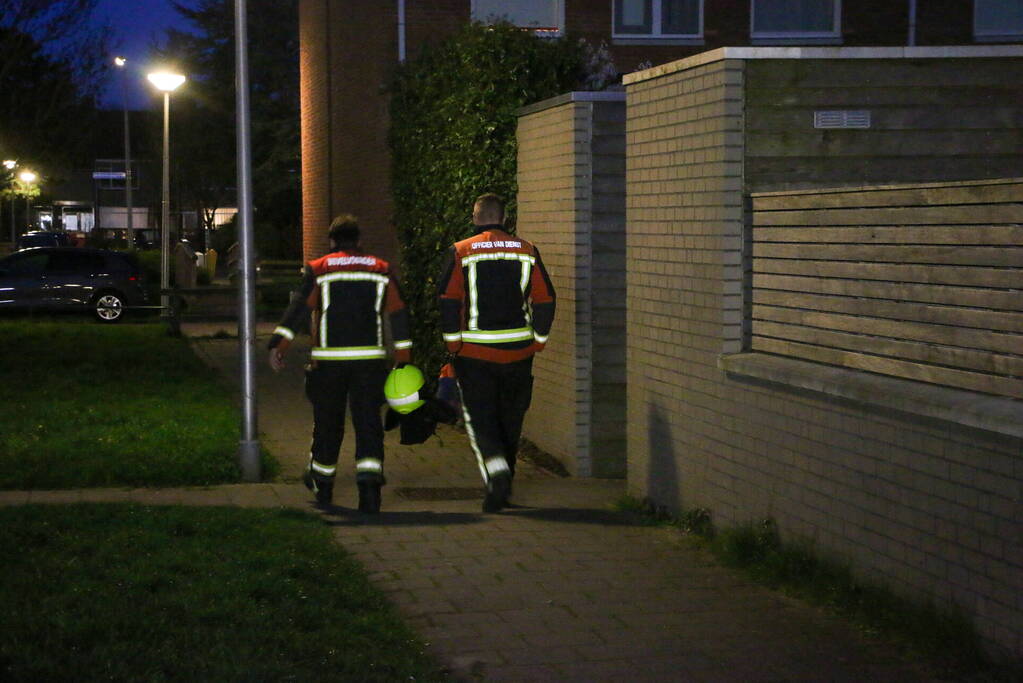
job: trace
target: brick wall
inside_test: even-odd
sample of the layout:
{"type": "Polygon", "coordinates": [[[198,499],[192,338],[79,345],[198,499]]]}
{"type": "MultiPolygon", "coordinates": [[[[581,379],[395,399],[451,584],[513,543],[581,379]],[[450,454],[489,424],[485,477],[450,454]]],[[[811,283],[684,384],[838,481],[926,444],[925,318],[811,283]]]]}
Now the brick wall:
{"type": "Polygon", "coordinates": [[[592,337],[589,327],[589,285],[588,246],[586,237],[577,233],[581,212],[590,213],[584,175],[589,171],[588,149],[581,157],[577,153],[589,135],[589,122],[585,108],[569,103],[520,118],[518,129],[518,233],[537,244],[557,294],[556,318],[546,349],[535,357],[533,401],[524,426],[524,435],[544,450],[558,457],[573,473],[587,473],[590,466],[585,450],[590,425],[588,375],[592,337]]]}
{"type": "MultiPolygon", "coordinates": [[[[750,27],[750,0],[704,0],[703,42],[698,44],[657,44],[653,41],[644,44],[642,39],[630,38],[611,39],[613,25],[612,2],[593,2],[589,0],[566,0],[566,27],[568,32],[584,37],[593,45],[608,44],[620,73],[631,73],[643,62],[660,64],[721,46],[751,46],[750,27]]],[[[842,5],[842,45],[906,45],[909,30],[908,5],[904,2],[880,3],[861,0],[846,0],[842,5]]],[[[972,0],[936,0],[930,3],[919,3],[917,33],[919,44],[972,44],[972,0]]]]}
{"type": "Polygon", "coordinates": [[[625,393],[626,389],[625,278],[625,98],[617,102],[592,102],[590,148],[592,185],[589,225],[580,225],[580,230],[589,232],[592,270],[591,295],[591,315],[593,332],[591,374],[591,422],[589,451],[592,462],[592,475],[600,477],[625,477],[625,393]]]}
{"type": "Polygon", "coordinates": [[[583,476],[621,476],[624,472],[624,232],[624,103],[621,96],[586,93],[572,93],[529,108],[518,123],[518,233],[537,243],[558,295],[557,315],[547,348],[535,358],[533,403],[524,427],[525,436],[559,459],[575,474],[583,476]]]}
{"type": "Polygon", "coordinates": [[[468,0],[431,0],[431,2],[410,2],[406,0],[406,54],[409,59],[413,59],[427,45],[449,36],[470,19],[470,4],[468,0]]]}
{"type": "Polygon", "coordinates": [[[741,173],[742,62],[720,62],[628,86],[627,127],[627,192],[628,474],[630,490],[677,509],[711,504],[720,519],[733,520],[738,502],[723,494],[736,473],[718,471],[723,463],[718,452],[719,427],[702,429],[717,422],[721,388],[715,359],[723,349],[726,317],[725,296],[736,297],[740,291],[726,291],[726,269],[740,269],[738,238],[742,227],[741,173]]]}
{"type": "Polygon", "coordinates": [[[917,11],[917,45],[948,45],[969,44],[973,43],[973,0],[932,0],[928,2],[918,2],[917,11]]]}
{"type": "Polygon", "coordinates": [[[321,66],[327,62],[329,50],[327,40],[329,17],[328,0],[302,0],[299,6],[300,52],[300,120],[301,134],[303,259],[308,261],[322,254],[326,241],[323,236],[330,221],[331,201],[329,104],[330,72],[321,66]]]}
{"type": "MultiPolygon", "coordinates": [[[[398,250],[390,191],[390,157],[387,144],[388,106],[386,87],[397,61],[397,3],[374,0],[300,0],[303,152],[303,219],[304,253],[308,258],[323,252],[327,224],[334,213],[347,210],[361,216],[365,231],[365,246],[394,262],[398,250]]],[[[594,45],[608,43],[618,72],[630,73],[643,63],[660,64],[725,45],[749,45],[749,0],[705,0],[703,41],[699,44],[658,45],[634,40],[612,40],[612,1],[565,0],[566,29],[570,34],[584,37],[594,45]]],[[[883,3],[847,0],[843,6],[843,42],[847,45],[904,45],[908,30],[908,11],[905,3],[883,3]]],[[[450,34],[470,18],[470,0],[433,0],[429,2],[406,2],[406,54],[413,59],[425,45],[450,34]]],[[[920,45],[972,43],[972,0],[935,0],[919,4],[917,34],[920,45]]]]}
{"type": "Polygon", "coordinates": [[[397,239],[393,229],[387,145],[388,100],[382,93],[397,59],[396,3],[381,3],[376,0],[332,0],[330,22],[330,101],[332,213],[351,212],[360,217],[363,248],[394,262],[397,257],[397,239]]]}
{"type": "MultiPolygon", "coordinates": [[[[676,45],[626,44],[612,40],[613,17],[611,0],[604,2],[593,2],[589,0],[565,0],[565,10],[566,32],[584,38],[594,47],[605,43],[612,53],[615,66],[620,74],[633,71],[643,62],[648,61],[653,64],[659,64],[702,51],[707,48],[703,45],[676,45]]],[[[725,3],[736,3],[744,0],[725,0],[725,3]]]]}
{"type": "MultiPolygon", "coordinates": [[[[326,234],[331,218],[342,211],[356,214],[361,220],[364,247],[397,265],[398,241],[393,222],[393,205],[390,188],[390,157],[388,143],[389,101],[385,90],[398,63],[398,35],[396,3],[373,0],[302,0],[300,7],[300,56],[302,113],[303,191],[303,252],[306,260],[322,254],[327,247],[326,234]]],[[[406,3],[406,54],[413,58],[425,44],[449,34],[468,19],[468,0],[447,0],[443,2],[406,3]]]]}
{"type": "Polygon", "coordinates": [[[1023,573],[1021,481],[1023,477],[1023,445],[1018,439],[770,383],[727,376],[717,368],[719,356],[742,348],[743,112],[747,73],[744,60],[706,57],[633,77],[628,84],[627,171],[628,490],[678,510],[707,506],[722,526],[773,516],[784,536],[810,539],[821,553],[847,558],[860,575],[885,582],[901,593],[963,608],[990,642],[1021,656],[1023,573]]]}

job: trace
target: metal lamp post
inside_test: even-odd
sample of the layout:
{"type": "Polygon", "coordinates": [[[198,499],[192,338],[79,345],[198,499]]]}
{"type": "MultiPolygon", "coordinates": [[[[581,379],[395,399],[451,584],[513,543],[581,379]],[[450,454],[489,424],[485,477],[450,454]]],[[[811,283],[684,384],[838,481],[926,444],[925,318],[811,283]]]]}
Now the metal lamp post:
{"type": "Polygon", "coordinates": [[[169,99],[171,93],[186,81],[185,76],[168,72],[156,72],[148,75],[147,79],[164,94],[163,145],[162,194],[161,231],[161,316],[165,318],[169,317],[169,297],[166,293],[169,288],[169,251],[170,247],[169,230],[169,197],[170,193],[169,172],[169,99]]]}
{"type": "Polygon", "coordinates": [[[260,451],[257,426],[254,347],[255,343],[255,274],[252,202],[249,95],[246,0],[235,0],[235,13],[237,157],[239,228],[239,241],[241,249],[241,285],[239,289],[239,335],[242,387],[242,432],[239,447],[239,464],[243,480],[249,482],[259,481],[261,473],[260,451]]]}
{"type": "MultiPolygon", "coordinates": [[[[10,228],[11,245],[14,245],[16,240],[15,227],[15,203],[13,192],[10,198],[11,217],[10,228]]],[[[4,160],[3,163],[4,168],[9,171],[13,171],[17,166],[17,162],[14,160],[4,160]]]]}
{"type": "MultiPolygon", "coordinates": [[[[35,183],[39,176],[34,172],[27,169],[18,174],[19,179],[27,186],[35,183]]],[[[27,190],[25,195],[26,207],[26,214],[25,218],[27,227],[31,227],[30,217],[31,215],[31,194],[27,190]]]]}
{"type": "Polygon", "coordinates": [[[125,167],[125,194],[127,215],[126,220],[126,249],[131,250],[134,245],[132,191],[132,176],[130,142],[130,132],[128,106],[127,79],[126,66],[127,60],[123,57],[117,56],[114,61],[116,66],[120,68],[122,73],[122,93],[124,116],[124,145],[125,167]]]}

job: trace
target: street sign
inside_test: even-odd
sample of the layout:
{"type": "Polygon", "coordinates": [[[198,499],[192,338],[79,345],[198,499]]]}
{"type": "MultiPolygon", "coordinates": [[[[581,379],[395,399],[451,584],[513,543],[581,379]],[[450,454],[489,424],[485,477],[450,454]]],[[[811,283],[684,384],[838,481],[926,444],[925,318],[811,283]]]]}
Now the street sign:
{"type": "Polygon", "coordinates": [[[120,171],[114,171],[112,172],[93,172],[92,177],[94,179],[126,179],[126,172],[120,171]]]}

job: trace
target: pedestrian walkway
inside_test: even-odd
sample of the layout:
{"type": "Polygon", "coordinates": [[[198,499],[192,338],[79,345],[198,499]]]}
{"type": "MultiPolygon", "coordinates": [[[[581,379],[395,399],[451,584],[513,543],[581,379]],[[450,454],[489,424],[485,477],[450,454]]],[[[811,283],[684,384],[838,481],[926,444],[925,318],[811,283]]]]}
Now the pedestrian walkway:
{"type": "MultiPolygon", "coordinates": [[[[395,432],[388,435],[383,512],[377,517],[357,513],[350,438],[345,441],[333,509],[319,512],[339,543],[360,560],[434,652],[462,680],[507,681],[931,681],[925,669],[900,658],[889,646],[871,641],[838,618],[755,585],[738,574],[716,565],[709,555],[685,545],[675,530],[638,525],[628,516],[610,511],[625,489],[622,481],[560,478],[525,462],[518,468],[511,508],[498,514],[482,515],[480,475],[464,434],[443,426],[438,437],[415,447],[399,446],[395,432]]],[[[120,500],[157,504],[283,506],[312,510],[309,494],[297,481],[307,461],[311,416],[301,391],[305,347],[292,348],[285,371],[275,376],[267,370],[260,343],[257,381],[261,440],[282,462],[282,482],[174,490],[104,490],[61,492],[13,492],[0,495],[0,503],[120,500]]],[[[237,339],[215,339],[216,326],[186,325],[202,357],[230,379],[238,380],[237,339]]]]}

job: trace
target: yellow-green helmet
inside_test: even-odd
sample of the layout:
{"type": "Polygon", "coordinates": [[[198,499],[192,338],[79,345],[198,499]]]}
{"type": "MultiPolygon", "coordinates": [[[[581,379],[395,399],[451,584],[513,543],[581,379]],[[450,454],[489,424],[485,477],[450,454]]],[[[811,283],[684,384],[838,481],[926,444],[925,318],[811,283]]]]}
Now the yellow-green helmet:
{"type": "Polygon", "coordinates": [[[385,398],[392,409],[399,413],[406,414],[410,413],[423,405],[425,401],[420,396],[420,391],[425,383],[424,375],[416,366],[408,364],[402,367],[393,369],[389,374],[385,382],[384,389],[385,398]]]}

